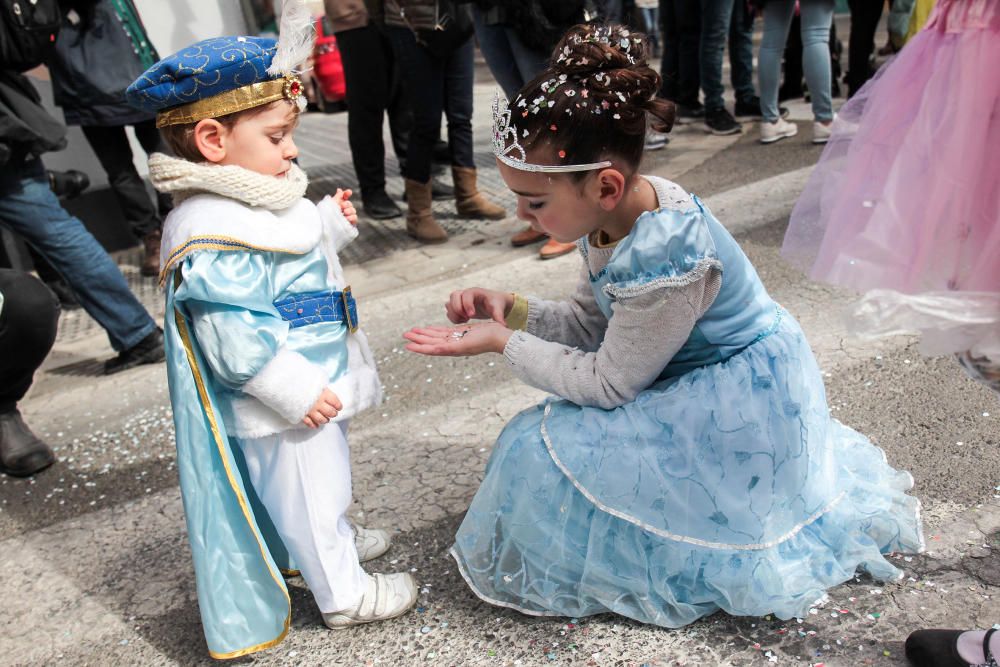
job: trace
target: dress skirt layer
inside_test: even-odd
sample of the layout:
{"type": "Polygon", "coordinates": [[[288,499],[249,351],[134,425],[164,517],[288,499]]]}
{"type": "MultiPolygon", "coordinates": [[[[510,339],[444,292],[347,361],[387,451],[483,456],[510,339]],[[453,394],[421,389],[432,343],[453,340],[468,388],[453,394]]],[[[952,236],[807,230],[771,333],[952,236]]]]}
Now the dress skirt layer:
{"type": "Polygon", "coordinates": [[[607,612],[666,627],[680,627],[719,610],[735,615],[801,616],[832,587],[850,579],[859,568],[885,581],[902,575],[884,556],[892,551],[917,552],[923,549],[918,500],[906,494],[913,477],[888,465],[884,453],[863,436],[829,417],[820,371],[798,324],[782,310],[774,326],[748,347],[731,358],[652,385],[632,402],[610,411],[553,399],[519,414],[504,428],[488,464],[484,479],[459,530],[452,553],[469,585],[485,601],[529,614],[577,617],[607,612]]]}

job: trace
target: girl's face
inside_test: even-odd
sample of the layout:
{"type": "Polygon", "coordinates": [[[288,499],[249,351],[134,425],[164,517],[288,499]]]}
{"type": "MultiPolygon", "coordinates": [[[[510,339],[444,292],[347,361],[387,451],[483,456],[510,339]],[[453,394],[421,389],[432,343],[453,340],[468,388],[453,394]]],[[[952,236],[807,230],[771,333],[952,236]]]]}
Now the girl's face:
{"type": "Polygon", "coordinates": [[[284,178],[291,167],[291,162],[298,154],[293,138],[293,132],[298,122],[298,115],[291,104],[280,101],[272,104],[262,112],[240,119],[229,129],[223,128],[222,143],[225,149],[224,158],[217,163],[224,165],[236,165],[266,175],[284,178]]]}
{"type": "Polygon", "coordinates": [[[497,160],[499,171],[508,188],[517,195],[517,217],[529,223],[534,230],[543,232],[559,242],[569,243],[588,235],[599,227],[603,210],[598,201],[592,195],[594,174],[589,174],[584,181],[576,181],[564,174],[546,174],[515,169],[497,160]]]}

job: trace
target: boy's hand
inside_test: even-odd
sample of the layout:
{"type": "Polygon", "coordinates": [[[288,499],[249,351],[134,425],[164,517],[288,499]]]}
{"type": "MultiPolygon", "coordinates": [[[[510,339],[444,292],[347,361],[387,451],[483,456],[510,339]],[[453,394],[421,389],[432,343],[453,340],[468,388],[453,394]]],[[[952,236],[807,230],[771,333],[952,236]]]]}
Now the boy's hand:
{"type": "Polygon", "coordinates": [[[354,206],[349,200],[353,193],[351,189],[343,190],[338,188],[336,192],[332,197],[335,203],[339,206],[341,211],[344,216],[352,226],[357,226],[358,222],[357,212],[354,206]]]}
{"type": "Polygon", "coordinates": [[[321,395],[302,421],[307,426],[311,428],[317,428],[321,425],[328,423],[330,419],[335,418],[343,407],[341,402],[337,395],[328,388],[325,387],[321,395]]]}
{"type": "Polygon", "coordinates": [[[491,322],[457,327],[415,327],[402,336],[410,342],[404,347],[409,351],[432,356],[470,356],[490,352],[502,353],[513,331],[496,322],[491,322]]]}
{"type": "Polygon", "coordinates": [[[506,315],[514,305],[514,296],[510,293],[480,288],[471,288],[452,292],[446,305],[447,316],[450,321],[456,324],[462,324],[472,319],[492,319],[502,325],[506,325],[506,315]]]}

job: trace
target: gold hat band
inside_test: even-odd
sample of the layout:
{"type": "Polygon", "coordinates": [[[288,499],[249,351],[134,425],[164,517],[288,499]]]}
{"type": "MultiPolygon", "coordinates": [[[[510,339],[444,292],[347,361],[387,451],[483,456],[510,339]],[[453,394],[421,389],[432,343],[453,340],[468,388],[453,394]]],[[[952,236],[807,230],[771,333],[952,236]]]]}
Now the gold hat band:
{"type": "Polygon", "coordinates": [[[156,118],[156,128],[192,123],[208,118],[216,118],[284,99],[294,102],[303,94],[303,87],[298,77],[290,76],[251,84],[187,104],[159,112],[156,118]]]}

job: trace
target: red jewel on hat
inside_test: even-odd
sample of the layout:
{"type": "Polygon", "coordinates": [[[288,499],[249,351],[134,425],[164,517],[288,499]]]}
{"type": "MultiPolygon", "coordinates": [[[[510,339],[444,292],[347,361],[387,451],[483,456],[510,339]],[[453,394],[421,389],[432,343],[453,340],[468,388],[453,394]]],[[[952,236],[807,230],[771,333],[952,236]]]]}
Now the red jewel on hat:
{"type": "Polygon", "coordinates": [[[549,129],[552,131],[557,131],[557,127],[555,124],[551,124],[549,129]]]}
{"type": "Polygon", "coordinates": [[[301,94],[301,84],[295,80],[290,86],[289,91],[292,97],[297,96],[301,94]]]}
{"type": "Polygon", "coordinates": [[[566,156],[566,154],[564,150],[559,150],[558,153],[559,157],[564,159],[566,156]]]}

